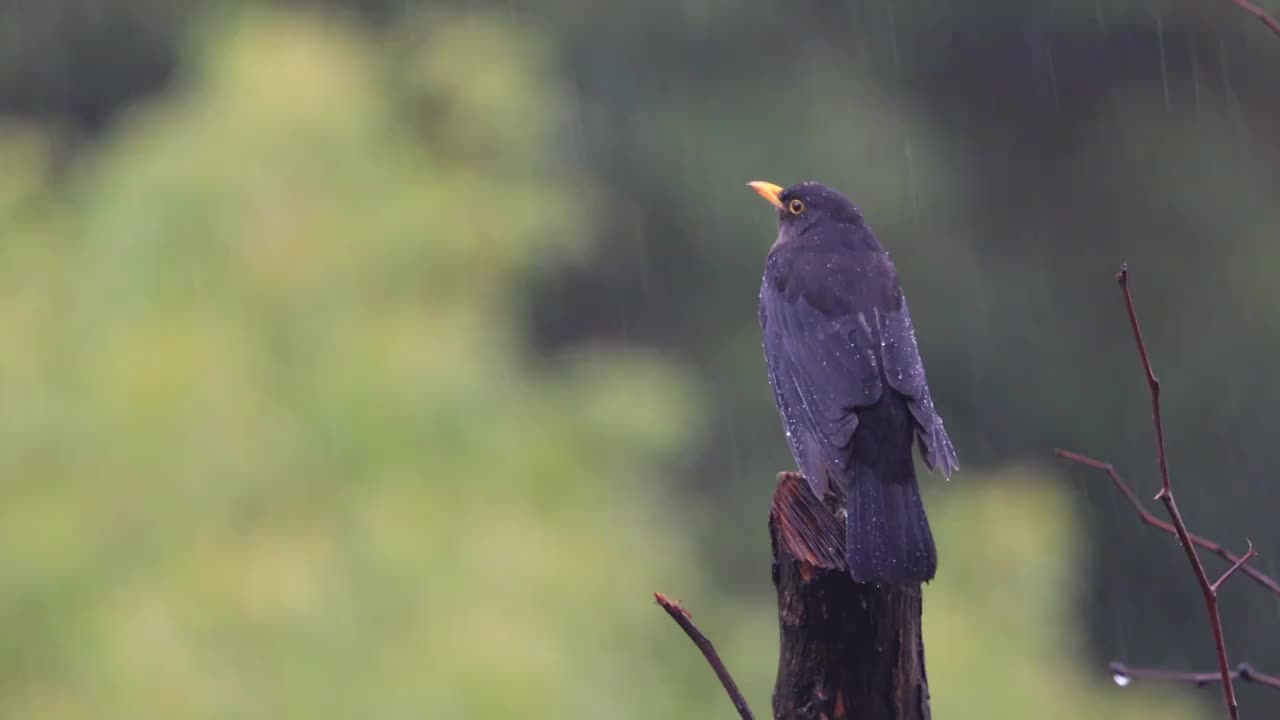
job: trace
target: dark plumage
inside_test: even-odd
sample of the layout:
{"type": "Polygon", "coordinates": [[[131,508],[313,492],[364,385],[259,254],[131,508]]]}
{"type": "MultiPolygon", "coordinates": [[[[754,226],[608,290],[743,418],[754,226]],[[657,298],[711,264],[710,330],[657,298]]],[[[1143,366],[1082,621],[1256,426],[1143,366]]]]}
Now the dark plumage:
{"type": "Polygon", "coordinates": [[[846,550],[851,577],[857,581],[907,585],[931,580],[937,567],[936,549],[919,492],[911,451],[916,442],[926,465],[949,476],[958,466],[955,452],[931,399],[907,306],[894,265],[854,205],[841,194],[818,183],[807,182],[784,189],[764,182],[750,185],[777,208],[778,236],[768,255],[760,293],[759,316],[771,384],[795,462],[819,497],[844,497],[847,514],[846,550]]]}

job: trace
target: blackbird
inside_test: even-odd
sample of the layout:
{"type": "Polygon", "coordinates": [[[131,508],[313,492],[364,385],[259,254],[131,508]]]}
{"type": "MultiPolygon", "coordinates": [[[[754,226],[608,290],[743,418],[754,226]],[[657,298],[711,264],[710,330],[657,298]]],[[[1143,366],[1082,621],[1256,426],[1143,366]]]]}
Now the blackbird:
{"type": "Polygon", "coordinates": [[[846,553],[849,572],[855,582],[903,585],[926,582],[934,576],[937,564],[936,548],[919,491],[912,455],[913,440],[917,441],[925,464],[949,477],[958,467],[956,453],[931,398],[905,298],[894,265],[856,207],[839,192],[816,182],[803,182],[785,189],[763,181],[748,185],[777,209],[778,236],[767,257],[759,301],[759,318],[771,386],[795,462],[818,498],[838,503],[843,495],[846,514],[846,553]]]}

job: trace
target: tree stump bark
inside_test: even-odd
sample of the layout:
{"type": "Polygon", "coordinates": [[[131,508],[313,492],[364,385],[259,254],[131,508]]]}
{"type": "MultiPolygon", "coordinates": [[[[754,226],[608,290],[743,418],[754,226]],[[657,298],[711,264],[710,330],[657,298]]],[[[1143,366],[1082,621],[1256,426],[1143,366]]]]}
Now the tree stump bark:
{"type": "Polygon", "coordinates": [[[796,473],[781,473],[774,497],[769,521],[773,552],[772,576],[778,595],[781,649],[773,700],[774,717],[790,720],[929,720],[930,712],[921,623],[922,603],[921,585],[893,586],[854,583],[848,574],[844,553],[845,531],[842,523],[811,491],[803,477],[796,473]]]}

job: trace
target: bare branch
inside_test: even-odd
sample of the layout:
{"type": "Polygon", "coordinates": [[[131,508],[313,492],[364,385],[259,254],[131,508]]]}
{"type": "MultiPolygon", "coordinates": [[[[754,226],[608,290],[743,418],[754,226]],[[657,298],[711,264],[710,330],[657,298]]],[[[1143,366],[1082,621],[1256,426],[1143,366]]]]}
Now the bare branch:
{"type": "Polygon", "coordinates": [[[670,599],[661,593],[655,593],[655,599],[689,637],[702,653],[718,677],[738,712],[742,720],[753,720],[753,714],[735,682],[720,658],[711,642],[694,624],[689,613],[676,601],[670,599]]]}
{"type": "Polygon", "coordinates": [[[1152,405],[1153,424],[1156,436],[1157,458],[1161,478],[1162,488],[1156,496],[1165,506],[1178,538],[1187,556],[1203,595],[1215,643],[1226,708],[1231,720],[1239,720],[1239,710],[1234,690],[1215,589],[1209,580],[1176,503],[1172,490],[1169,476],[1160,405],[1160,384],[1153,371],[1140,326],[1129,287],[1127,266],[1122,266],[1116,278],[1123,294],[1127,312],[1139,355],[1146,377],[1152,405]]]}
{"type": "Polygon", "coordinates": [[[1236,556],[1218,544],[1190,533],[1176,503],[1170,480],[1160,404],[1160,383],[1154,372],[1129,287],[1127,266],[1122,266],[1116,278],[1123,295],[1127,315],[1149,391],[1161,488],[1155,497],[1165,505],[1170,522],[1160,520],[1147,511],[1138,497],[1119,475],[1111,464],[1070,451],[1056,450],[1058,457],[1105,472],[1116,487],[1126,498],[1144,523],[1176,536],[1185,552],[1203,596],[1214,639],[1219,668],[1217,674],[1185,673],[1163,670],[1134,670],[1115,662],[1112,668],[1118,683],[1125,685],[1130,678],[1174,679],[1204,684],[1208,682],[1222,682],[1225,703],[1230,720],[1239,720],[1239,711],[1232,679],[1245,679],[1274,687],[1271,676],[1258,673],[1245,663],[1235,671],[1230,669],[1218,605],[1217,591],[1236,571],[1242,571],[1279,596],[1280,584],[1246,564],[1257,554],[1251,543],[1244,556],[1236,556]],[[1196,550],[1197,546],[1205,547],[1231,562],[1230,568],[1215,582],[1210,581],[1196,550]]]}
{"type": "Polygon", "coordinates": [[[1249,13],[1269,29],[1275,35],[1280,36],[1280,24],[1266,12],[1248,0],[1231,0],[1235,5],[1249,13]]]}
{"type": "MultiPolygon", "coordinates": [[[[1111,464],[1091,457],[1067,450],[1057,449],[1054,454],[1062,458],[1106,473],[1114,485],[1127,499],[1143,523],[1173,536],[1177,535],[1175,528],[1169,523],[1155,516],[1143,506],[1142,502],[1111,464]]],[[[1190,533],[1191,542],[1217,555],[1227,562],[1233,564],[1241,562],[1242,557],[1228,550],[1218,542],[1190,533]]],[[[1244,565],[1239,569],[1264,588],[1280,597],[1280,583],[1251,565],[1244,565]]]]}
{"type": "MultiPolygon", "coordinates": [[[[1122,266],[1116,277],[1122,291],[1131,328],[1146,378],[1152,405],[1153,424],[1156,437],[1157,460],[1162,484],[1161,494],[1167,495],[1171,493],[1170,481],[1168,471],[1160,403],[1160,383],[1153,370],[1145,344],[1128,284],[1128,264],[1122,266]]],[[[1177,518],[1173,518],[1177,529],[1177,518]]],[[[1157,494],[1157,499],[1161,499],[1161,495],[1157,494]]]]}
{"type": "Polygon", "coordinates": [[[1251,559],[1258,554],[1251,542],[1247,540],[1248,548],[1246,554],[1233,564],[1217,581],[1213,582],[1210,588],[1212,592],[1216,595],[1220,586],[1251,559]]]}
{"type": "MultiPolygon", "coordinates": [[[[1130,680],[1152,680],[1184,682],[1200,686],[1221,682],[1222,676],[1220,672],[1183,672],[1158,669],[1134,668],[1117,662],[1111,664],[1110,668],[1117,683],[1127,685],[1130,680]]],[[[1231,679],[1249,682],[1280,690],[1280,677],[1255,671],[1249,663],[1240,663],[1235,670],[1230,673],[1231,679]]]]}

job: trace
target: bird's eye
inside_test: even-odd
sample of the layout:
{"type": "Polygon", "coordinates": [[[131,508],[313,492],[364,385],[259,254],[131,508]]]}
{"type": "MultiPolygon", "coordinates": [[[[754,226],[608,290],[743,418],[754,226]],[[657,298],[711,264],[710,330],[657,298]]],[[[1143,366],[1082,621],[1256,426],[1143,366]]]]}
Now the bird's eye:
{"type": "Polygon", "coordinates": [[[789,211],[794,215],[799,215],[804,211],[805,207],[804,203],[798,199],[792,199],[788,204],[789,211]]]}

